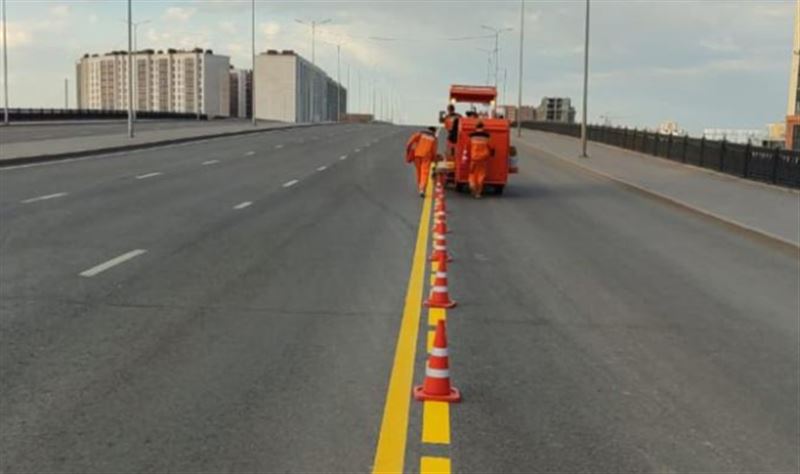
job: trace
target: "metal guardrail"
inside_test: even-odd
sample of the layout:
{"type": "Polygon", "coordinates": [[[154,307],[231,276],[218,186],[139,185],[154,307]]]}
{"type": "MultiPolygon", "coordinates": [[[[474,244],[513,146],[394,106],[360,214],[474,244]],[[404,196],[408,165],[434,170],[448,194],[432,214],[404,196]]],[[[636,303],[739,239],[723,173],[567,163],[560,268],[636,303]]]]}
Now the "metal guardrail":
{"type": "MultiPolygon", "coordinates": [[[[18,121],[41,121],[64,120],[93,120],[116,119],[123,119],[127,118],[127,111],[123,110],[66,109],[48,108],[9,108],[9,119],[11,122],[18,121]]],[[[136,111],[136,117],[144,119],[197,119],[197,113],[160,112],[154,111],[136,111]]],[[[204,120],[208,118],[202,113],[199,117],[204,120]]]]}
{"type": "MultiPolygon", "coordinates": [[[[748,179],[770,183],[793,188],[800,188],[800,151],[740,144],[723,141],[708,140],[704,138],[693,138],[688,136],[668,135],[642,130],[606,126],[588,125],[588,139],[618,147],[714,170],[748,179]]],[[[551,122],[521,122],[524,128],[572,136],[580,138],[580,125],[551,122]]]]}

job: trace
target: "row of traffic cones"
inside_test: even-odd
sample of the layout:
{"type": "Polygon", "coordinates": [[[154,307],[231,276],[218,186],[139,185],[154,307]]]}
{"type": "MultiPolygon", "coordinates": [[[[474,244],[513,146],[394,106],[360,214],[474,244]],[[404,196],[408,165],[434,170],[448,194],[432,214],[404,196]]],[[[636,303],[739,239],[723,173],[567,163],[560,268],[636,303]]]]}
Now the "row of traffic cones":
{"type": "MultiPolygon", "coordinates": [[[[447,251],[446,235],[448,231],[446,220],[447,212],[446,208],[443,175],[439,175],[435,183],[435,190],[434,197],[435,201],[434,214],[433,251],[430,260],[436,262],[435,275],[428,299],[423,304],[430,308],[452,308],[456,306],[456,302],[451,299],[449,295],[447,280],[447,263],[452,261],[452,257],[447,251]]],[[[437,323],[433,344],[426,366],[424,383],[414,388],[413,393],[414,398],[419,401],[432,401],[459,402],[461,398],[460,392],[450,384],[448,351],[447,346],[446,327],[444,319],[440,319],[437,323]]]]}

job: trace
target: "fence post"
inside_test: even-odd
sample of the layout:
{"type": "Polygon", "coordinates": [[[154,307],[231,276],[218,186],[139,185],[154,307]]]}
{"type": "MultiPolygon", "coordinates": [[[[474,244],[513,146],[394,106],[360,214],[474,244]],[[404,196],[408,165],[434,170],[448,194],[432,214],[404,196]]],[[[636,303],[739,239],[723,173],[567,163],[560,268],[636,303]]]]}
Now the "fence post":
{"type": "Polygon", "coordinates": [[[657,130],[654,134],[654,138],[653,153],[654,156],[659,156],[658,151],[659,151],[660,135],[660,134],[657,130]]]}
{"type": "Polygon", "coordinates": [[[703,167],[704,165],[705,141],[706,142],[705,136],[704,134],[701,138],[700,148],[699,165],[699,166],[703,167]]]}
{"type": "Polygon", "coordinates": [[[724,164],[726,152],[726,139],[724,136],[720,146],[719,167],[719,171],[723,171],[724,169],[724,164]]]}
{"type": "Polygon", "coordinates": [[[751,139],[748,138],[748,141],[746,146],[744,159],[743,170],[742,176],[747,178],[749,174],[749,168],[752,152],[752,144],[751,139]]]}
{"type": "Polygon", "coordinates": [[[687,159],[688,141],[689,138],[687,133],[686,135],[685,133],[683,141],[682,160],[683,163],[686,163],[687,159]]]}
{"type": "Polygon", "coordinates": [[[668,137],[667,150],[666,158],[671,159],[672,159],[672,152],[673,134],[669,133],[668,137]]]}
{"type": "Polygon", "coordinates": [[[780,148],[776,147],[775,146],[772,158],[772,164],[771,179],[772,183],[777,184],[778,182],[778,165],[780,148]]]}

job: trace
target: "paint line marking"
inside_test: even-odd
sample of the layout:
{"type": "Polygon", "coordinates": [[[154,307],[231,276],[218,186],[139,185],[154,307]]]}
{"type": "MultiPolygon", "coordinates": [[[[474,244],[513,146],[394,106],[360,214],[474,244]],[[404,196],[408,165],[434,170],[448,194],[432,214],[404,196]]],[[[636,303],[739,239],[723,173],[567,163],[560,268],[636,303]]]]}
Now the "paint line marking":
{"type": "Polygon", "coordinates": [[[284,147],[284,145],[282,144],[278,144],[273,148],[278,149],[280,149],[284,147]]]}
{"type": "Polygon", "coordinates": [[[427,332],[426,349],[427,353],[430,353],[433,347],[433,345],[435,337],[435,330],[429,329],[427,332]]]}
{"type": "Polygon", "coordinates": [[[202,165],[210,165],[219,163],[219,160],[210,160],[203,162],[202,165]]]}
{"type": "Polygon", "coordinates": [[[233,208],[234,210],[238,210],[243,209],[252,205],[253,203],[250,201],[245,201],[234,206],[233,208]]]}
{"type": "Polygon", "coordinates": [[[298,183],[300,181],[295,179],[287,182],[282,185],[284,188],[288,188],[298,183]]]}
{"type": "Polygon", "coordinates": [[[420,468],[419,470],[421,474],[451,474],[451,463],[449,458],[438,457],[422,456],[420,459],[420,468]]]}
{"type": "Polygon", "coordinates": [[[361,150],[360,148],[356,148],[354,151],[354,153],[357,153],[361,151],[361,150]]]}
{"type": "Polygon", "coordinates": [[[348,157],[348,155],[343,155],[338,158],[343,161],[347,159],[348,157]]]}
{"type": "Polygon", "coordinates": [[[317,171],[323,171],[327,169],[327,166],[321,166],[317,168],[317,171]]]}
{"type": "Polygon", "coordinates": [[[136,176],[135,179],[141,180],[142,179],[146,179],[164,174],[161,172],[151,172],[153,173],[148,173],[136,176]]]}
{"type": "Polygon", "coordinates": [[[425,401],[423,405],[423,418],[422,443],[443,444],[450,444],[450,422],[449,403],[437,401],[425,401]]]}
{"type": "Polygon", "coordinates": [[[430,308],[428,314],[428,325],[434,327],[437,325],[439,320],[446,320],[446,310],[443,308],[430,308]]]}
{"type": "Polygon", "coordinates": [[[22,199],[21,203],[26,204],[41,201],[53,199],[65,196],[69,193],[63,192],[59,192],[61,193],[57,193],[46,195],[40,196],[23,200],[22,199]]]}
{"type": "Polygon", "coordinates": [[[251,156],[255,154],[255,152],[253,151],[248,151],[243,155],[246,156],[251,156]]]}
{"type": "Polygon", "coordinates": [[[428,184],[420,216],[417,238],[404,306],[386,398],[373,466],[372,473],[405,472],[404,466],[412,386],[421,311],[422,294],[426,265],[426,258],[432,202],[432,179],[428,184]]]}
{"type": "Polygon", "coordinates": [[[92,277],[111,268],[143,254],[148,251],[141,249],[136,249],[116,257],[80,273],[79,275],[85,277],[92,277]]]}

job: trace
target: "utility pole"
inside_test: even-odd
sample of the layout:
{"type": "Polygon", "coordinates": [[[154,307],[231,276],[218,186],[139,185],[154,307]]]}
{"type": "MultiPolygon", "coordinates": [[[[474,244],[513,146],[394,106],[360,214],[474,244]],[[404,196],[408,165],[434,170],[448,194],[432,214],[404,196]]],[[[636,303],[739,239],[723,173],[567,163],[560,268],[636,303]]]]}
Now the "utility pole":
{"type": "Polygon", "coordinates": [[[128,0],[128,54],[127,61],[128,69],[127,74],[128,78],[127,82],[128,94],[127,93],[128,101],[128,134],[129,138],[134,138],[133,105],[133,91],[132,82],[133,78],[132,41],[132,0],[128,0]]]}
{"type": "MultiPolygon", "coordinates": [[[[255,98],[256,96],[255,91],[256,87],[255,62],[256,58],[255,47],[255,27],[256,21],[255,0],[251,0],[251,5],[251,78],[251,120],[253,125],[256,126],[257,124],[255,110],[255,98]]],[[[245,77],[245,98],[246,96],[246,75],[245,77]]]]}
{"type": "Polygon", "coordinates": [[[587,115],[588,93],[588,78],[589,56],[589,36],[590,14],[590,0],[586,0],[585,27],[584,69],[583,99],[581,133],[581,158],[588,158],[587,151],[587,115]]]}
{"type": "Polygon", "coordinates": [[[341,88],[340,65],[340,60],[341,44],[337,44],[337,90],[336,113],[336,122],[339,122],[341,119],[341,88]]]}
{"type": "Polygon", "coordinates": [[[3,54],[4,98],[4,124],[9,125],[9,105],[8,71],[7,42],[7,30],[6,7],[6,0],[2,0],[2,16],[3,38],[3,54]]]}
{"type": "Polygon", "coordinates": [[[518,74],[519,74],[518,87],[518,106],[516,115],[517,127],[517,136],[522,137],[521,118],[521,114],[523,86],[523,57],[524,35],[524,23],[525,0],[521,0],[520,23],[519,61],[518,74]]]}
{"type": "Polygon", "coordinates": [[[351,93],[350,84],[350,65],[348,62],[347,69],[347,85],[346,89],[347,95],[347,99],[345,105],[345,110],[346,114],[350,112],[351,108],[349,103],[350,101],[350,91],[351,93]]]}
{"type": "Polygon", "coordinates": [[[64,83],[64,91],[65,109],[68,109],[69,107],[68,85],[68,78],[65,78],[64,83]]]}
{"type": "Polygon", "coordinates": [[[499,72],[499,36],[503,33],[512,31],[512,28],[496,28],[485,25],[481,25],[481,27],[493,33],[495,37],[495,44],[493,52],[494,58],[494,84],[496,90],[498,86],[499,72]]]}
{"type": "MultiPolygon", "coordinates": [[[[311,62],[315,67],[315,37],[316,27],[319,25],[323,25],[331,22],[331,19],[326,19],[321,21],[311,20],[310,22],[297,19],[295,21],[300,24],[309,25],[311,30],[311,62]]],[[[314,88],[316,76],[316,68],[313,68],[312,74],[309,74],[311,80],[310,87],[310,97],[311,95],[310,104],[310,121],[315,123],[315,106],[314,108],[315,97],[314,88]]]]}

